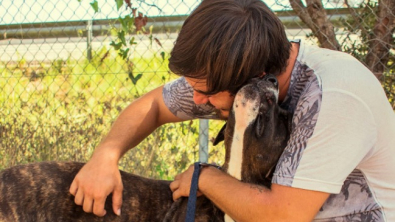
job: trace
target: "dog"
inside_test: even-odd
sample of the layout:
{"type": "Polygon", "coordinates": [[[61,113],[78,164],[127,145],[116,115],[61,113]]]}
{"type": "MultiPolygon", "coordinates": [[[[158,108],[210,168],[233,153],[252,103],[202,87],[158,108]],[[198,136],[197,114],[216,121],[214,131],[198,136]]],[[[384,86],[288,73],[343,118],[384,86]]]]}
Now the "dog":
{"type": "MultiPolygon", "coordinates": [[[[170,181],[150,179],[121,171],[121,175],[124,187],[123,192],[122,216],[115,215],[111,209],[112,203],[111,195],[107,198],[105,208],[108,213],[103,217],[98,217],[93,214],[84,212],[82,208],[74,203],[74,197],[69,192],[69,187],[75,176],[82,167],[84,163],[70,162],[42,162],[15,166],[0,172],[0,222],[54,222],[99,222],[148,221],[152,222],[167,221],[177,222],[185,220],[187,202],[187,198],[181,198],[174,202],[172,198],[172,193],[169,187],[170,181]]],[[[283,150],[289,137],[289,129],[290,115],[277,106],[278,92],[278,85],[275,77],[267,75],[262,79],[254,79],[246,85],[236,94],[234,103],[227,122],[218,135],[214,142],[216,144],[224,140],[226,150],[223,170],[243,182],[260,184],[270,188],[270,177],[283,150]]],[[[206,197],[202,196],[197,198],[195,221],[202,222],[231,220],[206,197]]]]}
{"type": "MultiPolygon", "coordinates": [[[[223,132],[226,151],[224,169],[228,174],[243,182],[262,185],[270,189],[271,185],[271,179],[276,165],[289,139],[292,119],[292,115],[278,106],[278,83],[276,78],[272,75],[267,75],[262,79],[256,78],[251,80],[248,84],[241,88],[236,95],[231,112],[223,132]]],[[[228,222],[233,221],[227,214],[224,221],[228,222]]]]}

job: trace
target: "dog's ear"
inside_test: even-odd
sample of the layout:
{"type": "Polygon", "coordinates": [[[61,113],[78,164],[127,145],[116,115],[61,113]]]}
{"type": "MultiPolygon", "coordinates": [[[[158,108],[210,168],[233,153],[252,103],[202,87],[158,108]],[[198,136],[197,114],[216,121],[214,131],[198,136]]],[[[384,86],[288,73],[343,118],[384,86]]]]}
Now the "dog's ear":
{"type": "Polygon", "coordinates": [[[259,113],[257,117],[256,123],[255,125],[256,135],[259,139],[263,134],[265,125],[265,120],[266,114],[260,113],[259,113]]]}
{"type": "Polygon", "coordinates": [[[218,144],[219,142],[224,141],[225,137],[225,131],[227,123],[225,123],[217,135],[213,142],[213,144],[214,146],[218,144]]]}

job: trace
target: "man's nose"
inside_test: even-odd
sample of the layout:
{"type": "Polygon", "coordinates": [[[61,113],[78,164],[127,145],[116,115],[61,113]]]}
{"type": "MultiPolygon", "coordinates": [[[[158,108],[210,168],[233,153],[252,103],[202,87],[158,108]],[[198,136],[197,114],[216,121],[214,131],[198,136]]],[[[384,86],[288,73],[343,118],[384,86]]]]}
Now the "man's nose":
{"type": "Polygon", "coordinates": [[[199,105],[200,104],[205,104],[209,102],[209,96],[203,94],[196,91],[194,91],[193,99],[195,104],[199,105]]]}

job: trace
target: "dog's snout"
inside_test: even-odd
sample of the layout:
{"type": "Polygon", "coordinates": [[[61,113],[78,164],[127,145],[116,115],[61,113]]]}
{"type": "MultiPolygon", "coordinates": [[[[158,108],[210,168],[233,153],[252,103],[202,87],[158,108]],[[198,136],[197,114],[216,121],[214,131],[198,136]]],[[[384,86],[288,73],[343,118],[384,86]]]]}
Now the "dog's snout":
{"type": "Polygon", "coordinates": [[[266,80],[272,83],[273,83],[273,85],[277,86],[278,84],[278,82],[275,76],[271,75],[270,75],[268,76],[267,76],[266,80]]]}

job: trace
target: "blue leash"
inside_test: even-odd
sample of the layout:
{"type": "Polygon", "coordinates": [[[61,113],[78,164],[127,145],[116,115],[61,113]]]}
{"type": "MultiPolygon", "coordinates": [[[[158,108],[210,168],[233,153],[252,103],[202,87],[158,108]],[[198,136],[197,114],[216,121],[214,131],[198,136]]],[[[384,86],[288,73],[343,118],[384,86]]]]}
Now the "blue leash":
{"type": "Polygon", "coordinates": [[[190,192],[189,194],[187,206],[187,211],[186,215],[185,222],[194,222],[195,220],[196,202],[197,198],[198,182],[199,177],[201,168],[208,166],[213,166],[219,169],[221,167],[211,164],[199,162],[195,162],[194,165],[194,171],[192,176],[190,192]]]}

